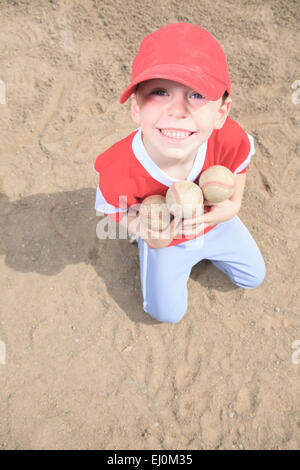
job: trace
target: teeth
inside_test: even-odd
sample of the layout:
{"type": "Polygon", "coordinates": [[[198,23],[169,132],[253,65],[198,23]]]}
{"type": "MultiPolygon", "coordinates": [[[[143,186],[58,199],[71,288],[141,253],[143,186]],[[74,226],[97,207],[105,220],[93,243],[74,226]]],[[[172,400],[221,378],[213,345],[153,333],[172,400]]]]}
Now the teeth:
{"type": "Polygon", "coordinates": [[[189,132],[179,131],[175,131],[160,129],[161,133],[166,136],[174,138],[184,138],[189,136],[193,133],[189,132]]]}

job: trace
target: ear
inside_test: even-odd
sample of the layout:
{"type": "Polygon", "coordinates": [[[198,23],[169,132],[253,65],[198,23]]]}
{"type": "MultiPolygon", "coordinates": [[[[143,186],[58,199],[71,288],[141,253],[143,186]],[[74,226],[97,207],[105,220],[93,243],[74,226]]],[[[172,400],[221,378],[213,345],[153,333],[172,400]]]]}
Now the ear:
{"type": "Polygon", "coordinates": [[[229,113],[231,107],[232,101],[233,100],[229,97],[228,96],[222,105],[221,105],[217,115],[217,117],[215,125],[215,129],[221,129],[223,126],[229,113]]]}
{"type": "Polygon", "coordinates": [[[134,93],[131,98],[131,114],[132,118],[135,123],[140,124],[140,111],[139,106],[137,102],[136,96],[134,93]]]}

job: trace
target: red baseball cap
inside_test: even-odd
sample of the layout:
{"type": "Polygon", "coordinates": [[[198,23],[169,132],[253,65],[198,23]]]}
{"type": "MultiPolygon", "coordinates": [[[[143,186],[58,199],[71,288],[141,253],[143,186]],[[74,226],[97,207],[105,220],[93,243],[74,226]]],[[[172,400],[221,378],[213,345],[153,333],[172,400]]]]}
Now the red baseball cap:
{"type": "Polygon", "coordinates": [[[142,41],[138,52],[132,63],[131,83],[123,92],[119,100],[122,105],[133,93],[138,83],[149,79],[162,78],[178,82],[185,85],[199,93],[209,100],[214,101],[218,100],[226,91],[230,94],[231,89],[229,72],[225,54],[217,40],[206,30],[196,25],[184,22],[165,25],[147,36],[142,41]]]}

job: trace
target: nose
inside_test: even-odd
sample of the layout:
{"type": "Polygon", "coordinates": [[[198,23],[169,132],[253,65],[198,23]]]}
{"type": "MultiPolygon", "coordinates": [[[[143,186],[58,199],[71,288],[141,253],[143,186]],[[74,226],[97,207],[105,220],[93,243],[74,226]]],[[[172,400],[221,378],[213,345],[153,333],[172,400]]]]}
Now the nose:
{"type": "Polygon", "coordinates": [[[187,105],[185,97],[181,94],[174,94],[171,99],[169,105],[168,110],[168,114],[177,118],[182,118],[186,117],[188,112],[187,107],[187,105]]]}

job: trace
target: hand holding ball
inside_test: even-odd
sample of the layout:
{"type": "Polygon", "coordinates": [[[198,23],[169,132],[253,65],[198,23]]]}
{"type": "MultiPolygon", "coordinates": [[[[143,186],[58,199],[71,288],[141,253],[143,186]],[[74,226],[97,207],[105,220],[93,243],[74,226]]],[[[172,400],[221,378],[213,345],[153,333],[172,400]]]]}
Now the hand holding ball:
{"type": "Polygon", "coordinates": [[[198,185],[190,181],[184,180],[176,181],[168,190],[165,197],[158,195],[152,195],[145,198],[140,207],[139,215],[141,224],[148,229],[155,231],[160,231],[164,230],[169,226],[173,216],[183,219],[190,219],[197,215],[197,211],[203,204],[203,199],[213,203],[218,203],[230,198],[233,195],[235,187],[235,177],[231,171],[226,167],[219,165],[215,165],[204,171],[200,176],[198,185]]]}
{"type": "Polygon", "coordinates": [[[142,203],[140,207],[139,214],[141,223],[145,228],[150,229],[154,231],[160,231],[166,229],[170,223],[171,219],[171,215],[166,204],[165,197],[158,195],[152,195],[145,198],[142,203]]]}
{"type": "Polygon", "coordinates": [[[235,177],[231,171],[226,167],[220,165],[216,165],[210,167],[201,174],[199,180],[199,185],[203,193],[206,200],[210,202],[218,203],[230,198],[234,192],[235,181],[235,177]]]}

